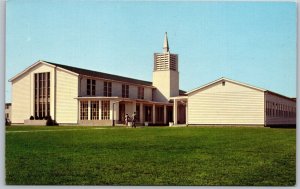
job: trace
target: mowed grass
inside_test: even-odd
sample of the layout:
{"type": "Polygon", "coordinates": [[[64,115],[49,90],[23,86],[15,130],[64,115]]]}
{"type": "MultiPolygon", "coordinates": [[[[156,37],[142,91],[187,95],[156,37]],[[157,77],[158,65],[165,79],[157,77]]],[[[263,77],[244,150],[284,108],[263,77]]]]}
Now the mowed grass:
{"type": "Polygon", "coordinates": [[[296,179],[296,129],[281,129],[242,127],[193,127],[177,128],[161,127],[133,128],[89,127],[22,127],[7,127],[6,140],[6,183],[10,185],[128,185],[207,185],[269,186],[288,186],[295,185],[296,179]],[[26,131],[36,132],[13,132],[11,131],[26,131]]]}

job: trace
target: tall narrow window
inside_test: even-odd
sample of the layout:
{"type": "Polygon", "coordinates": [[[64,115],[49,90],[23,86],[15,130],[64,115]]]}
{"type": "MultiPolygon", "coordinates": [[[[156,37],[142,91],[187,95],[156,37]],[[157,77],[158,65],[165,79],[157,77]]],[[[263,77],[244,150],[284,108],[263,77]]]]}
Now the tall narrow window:
{"type": "Polygon", "coordinates": [[[91,87],[91,80],[89,79],[87,79],[87,95],[91,95],[91,89],[90,91],[91,87]]]}
{"type": "Polygon", "coordinates": [[[153,87],[152,92],[152,101],[154,101],[155,95],[156,88],[155,90],[153,87]]]}
{"type": "Polygon", "coordinates": [[[92,95],[95,96],[96,92],[96,81],[94,80],[92,80],[92,95]]]}
{"type": "Polygon", "coordinates": [[[110,119],[110,101],[101,101],[101,118],[102,120],[106,120],[110,119]]]}
{"type": "Polygon", "coordinates": [[[138,99],[144,99],[144,88],[142,87],[138,87],[138,99]]]}
{"type": "Polygon", "coordinates": [[[48,116],[50,116],[50,72],[46,72],[42,73],[38,73],[34,74],[34,103],[35,111],[34,109],[35,115],[35,119],[44,119],[48,116]]]}
{"type": "Polygon", "coordinates": [[[91,120],[98,120],[99,118],[99,102],[97,101],[91,101],[91,120]]]}
{"type": "Polygon", "coordinates": [[[122,84],[122,97],[124,98],[128,98],[129,96],[129,85],[122,84]]]}
{"type": "Polygon", "coordinates": [[[112,83],[111,82],[107,82],[105,81],[104,83],[104,87],[103,92],[104,92],[103,96],[107,96],[108,97],[112,96],[112,83]]]}
{"type": "Polygon", "coordinates": [[[86,84],[87,88],[87,95],[90,96],[95,96],[96,94],[96,80],[88,79],[87,80],[87,86],[86,84]]]}
{"type": "Polygon", "coordinates": [[[88,101],[81,101],[80,104],[80,120],[88,120],[88,101]]]}

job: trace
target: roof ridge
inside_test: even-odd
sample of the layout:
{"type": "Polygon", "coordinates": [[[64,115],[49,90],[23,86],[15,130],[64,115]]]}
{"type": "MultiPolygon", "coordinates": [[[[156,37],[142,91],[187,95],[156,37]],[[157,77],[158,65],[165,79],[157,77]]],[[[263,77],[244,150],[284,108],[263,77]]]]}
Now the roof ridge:
{"type": "MultiPolygon", "coordinates": [[[[108,78],[114,80],[123,79],[127,79],[132,81],[126,81],[128,82],[132,82],[136,81],[139,82],[143,82],[138,84],[147,85],[152,85],[152,83],[151,81],[147,81],[139,79],[137,79],[129,77],[121,76],[113,74],[97,71],[92,70],[88,69],[71,66],[62,64],[55,63],[43,60],[43,62],[51,64],[56,66],[61,67],[70,71],[72,71],[82,75],[93,76],[98,77],[94,74],[100,74],[100,75],[105,76],[116,77],[114,78],[108,78]],[[83,71],[88,72],[90,73],[87,73],[83,74],[83,71]]],[[[99,75],[98,76],[99,77],[100,77],[99,75]]],[[[104,78],[106,77],[102,77],[104,78]]],[[[125,80],[124,82],[126,82],[125,80]]]]}

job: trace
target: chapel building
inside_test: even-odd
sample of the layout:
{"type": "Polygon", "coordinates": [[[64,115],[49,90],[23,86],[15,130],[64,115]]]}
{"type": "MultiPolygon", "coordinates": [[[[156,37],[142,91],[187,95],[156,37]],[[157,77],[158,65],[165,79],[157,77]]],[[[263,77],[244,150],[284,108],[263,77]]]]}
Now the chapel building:
{"type": "Polygon", "coordinates": [[[12,84],[12,96],[11,119],[12,124],[39,125],[45,124],[45,120],[49,115],[60,125],[71,125],[102,126],[124,124],[126,113],[130,116],[136,111],[137,125],[167,125],[171,124],[200,125],[257,125],[261,126],[282,125],[296,125],[296,100],[265,89],[260,88],[226,78],[221,78],[191,91],[187,92],[179,89],[178,55],[170,52],[167,33],[165,33],[162,53],[154,53],[153,77],[151,82],[80,68],[39,60],[9,80],[12,84]]]}

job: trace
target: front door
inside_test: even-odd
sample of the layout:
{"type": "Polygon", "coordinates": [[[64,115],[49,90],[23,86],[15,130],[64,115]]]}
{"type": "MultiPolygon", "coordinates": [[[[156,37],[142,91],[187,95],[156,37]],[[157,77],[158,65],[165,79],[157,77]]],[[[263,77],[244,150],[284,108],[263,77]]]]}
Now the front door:
{"type": "Polygon", "coordinates": [[[145,122],[152,122],[152,106],[145,105],[144,108],[144,116],[145,122]]]}
{"type": "Polygon", "coordinates": [[[185,124],[186,122],[186,105],[184,104],[180,104],[178,105],[177,114],[177,119],[178,117],[177,123],[180,124],[185,124]]]}
{"type": "Polygon", "coordinates": [[[125,124],[125,103],[120,102],[119,105],[119,123],[124,124],[125,124]]]}
{"type": "Polygon", "coordinates": [[[173,107],[171,106],[167,106],[167,117],[166,121],[167,119],[167,124],[169,124],[169,122],[173,122],[173,107]]]}

